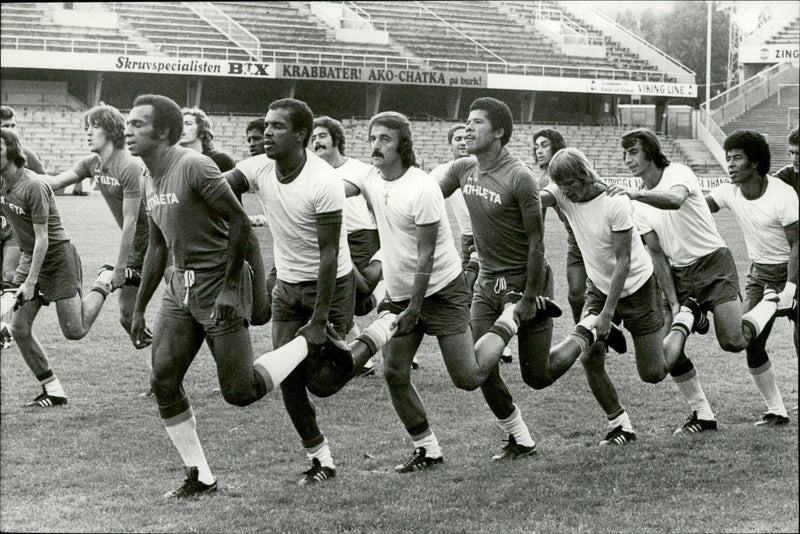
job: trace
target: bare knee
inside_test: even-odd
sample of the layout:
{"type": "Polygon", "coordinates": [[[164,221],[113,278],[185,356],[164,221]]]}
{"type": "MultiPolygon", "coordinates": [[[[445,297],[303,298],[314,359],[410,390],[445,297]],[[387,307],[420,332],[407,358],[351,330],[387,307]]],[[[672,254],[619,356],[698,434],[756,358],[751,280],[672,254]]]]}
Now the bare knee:
{"type": "Polygon", "coordinates": [[[476,380],[470,377],[458,376],[453,376],[452,379],[454,385],[459,389],[467,391],[472,391],[476,390],[480,386],[482,382],[476,380]]]}
{"type": "Polygon", "coordinates": [[[667,375],[667,371],[665,369],[662,373],[660,370],[647,370],[639,373],[640,378],[643,382],[652,384],[656,384],[661,382],[667,375]]]}
{"type": "Polygon", "coordinates": [[[390,365],[385,365],[383,372],[385,381],[390,388],[400,388],[408,386],[410,383],[410,373],[399,369],[390,365]]]}
{"type": "Polygon", "coordinates": [[[247,391],[244,391],[238,388],[228,387],[223,387],[221,390],[224,400],[228,403],[235,406],[242,407],[250,405],[257,399],[247,391]]]}
{"type": "Polygon", "coordinates": [[[581,355],[580,360],[586,372],[596,372],[604,370],[605,354],[600,351],[586,351],[581,355]]]}
{"type": "Polygon", "coordinates": [[[727,336],[721,336],[718,338],[719,344],[721,349],[727,352],[738,352],[745,349],[747,345],[744,341],[744,339],[740,339],[734,338],[727,336]]]}
{"type": "Polygon", "coordinates": [[[70,325],[63,328],[62,329],[63,334],[67,340],[79,340],[84,338],[88,332],[88,329],[84,329],[80,327],[70,325]]]}
{"type": "Polygon", "coordinates": [[[542,376],[538,374],[529,373],[523,372],[522,376],[524,383],[530,387],[535,390],[541,390],[546,388],[553,383],[549,376],[542,376]]]}

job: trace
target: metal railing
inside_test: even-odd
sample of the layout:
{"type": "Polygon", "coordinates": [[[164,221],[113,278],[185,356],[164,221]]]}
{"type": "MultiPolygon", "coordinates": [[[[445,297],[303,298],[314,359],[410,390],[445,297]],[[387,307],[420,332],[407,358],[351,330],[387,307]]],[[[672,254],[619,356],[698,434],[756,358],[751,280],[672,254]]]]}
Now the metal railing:
{"type": "Polygon", "coordinates": [[[792,83],[781,83],[785,80],[797,80],[797,69],[788,63],[780,63],[761,71],[750,78],[700,105],[701,110],[710,110],[711,117],[718,123],[723,125],[734,119],[761,102],[778,92],[781,86],[796,84],[792,83]]]}
{"type": "Polygon", "coordinates": [[[261,61],[261,42],[257,37],[217,7],[208,2],[181,2],[181,4],[209,24],[257,61],[261,61]]]}
{"type": "Polygon", "coordinates": [[[687,73],[693,76],[697,76],[695,72],[681,63],[679,60],[667,54],[639,36],[625,28],[603,13],[596,9],[589,7],[592,15],[612,25],[622,32],[626,34],[642,46],[654,53],[666,59],[687,73]]]}
{"type": "Polygon", "coordinates": [[[543,6],[541,2],[537,2],[536,7],[534,11],[534,15],[537,20],[558,22],[562,27],[566,27],[571,31],[577,33],[585,44],[596,45],[604,45],[603,39],[592,35],[580,24],[567,16],[561,11],[548,8],[543,6]]]}
{"type": "Polygon", "coordinates": [[[451,29],[474,44],[476,47],[476,54],[478,49],[483,50],[504,64],[509,64],[509,62],[485,46],[456,27],[451,23],[447,21],[440,16],[429,9],[422,2],[416,1],[414,3],[418,6],[421,12],[424,11],[444,24],[449,30],[451,29]]]}
{"type": "Polygon", "coordinates": [[[2,35],[3,48],[8,48],[20,50],[37,50],[59,52],[84,53],[111,54],[139,55],[147,53],[136,45],[122,40],[96,39],[65,37],[39,37],[17,36],[13,37],[2,35]]]}
{"type": "MultiPolygon", "coordinates": [[[[374,29],[380,28],[382,31],[386,32],[388,27],[386,21],[374,21],[369,13],[353,1],[346,1],[342,3],[345,9],[350,9],[355,13],[356,17],[348,17],[343,14],[341,21],[344,27],[345,21],[352,21],[356,23],[366,23],[374,29]]],[[[353,29],[359,29],[361,26],[356,25],[353,29]]]]}

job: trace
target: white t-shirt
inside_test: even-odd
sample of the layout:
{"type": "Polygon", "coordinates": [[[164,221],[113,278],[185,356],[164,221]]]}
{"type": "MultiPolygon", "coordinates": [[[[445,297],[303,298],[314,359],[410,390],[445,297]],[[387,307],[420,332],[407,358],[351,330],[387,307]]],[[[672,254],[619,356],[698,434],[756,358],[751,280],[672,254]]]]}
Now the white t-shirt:
{"type": "MultiPolygon", "coordinates": [[[[278,278],[284,282],[297,283],[317,280],[320,266],[320,254],[317,236],[316,215],[344,209],[345,196],[343,183],[331,166],[312,152],[306,150],[307,162],[297,177],[289,183],[281,184],[276,177],[274,161],[263,155],[252,157],[237,164],[237,168],[245,175],[251,191],[256,193],[267,215],[274,242],[274,258],[278,278]]],[[[348,274],[352,269],[345,227],[343,223],[340,232],[337,278],[348,274]]]]}
{"type": "Polygon", "coordinates": [[[369,174],[359,180],[351,177],[345,178],[359,188],[373,208],[378,227],[383,257],[383,273],[388,295],[395,301],[410,299],[414,279],[417,268],[417,226],[438,223],[438,230],[431,275],[425,297],[430,296],[450,283],[461,274],[461,263],[453,241],[447,217],[443,195],[437,182],[420,169],[411,166],[400,178],[393,181],[384,181],[378,168],[373,168],[369,174]]]}
{"type": "Polygon", "coordinates": [[[678,210],[659,209],[638,201],[634,201],[635,219],[641,236],[654,230],[658,236],[663,249],[673,267],[685,267],[721,248],[727,247],[717,229],[696,176],[687,166],[677,163],[672,163],[664,169],[661,180],[651,191],[667,192],[675,186],[682,186],[690,193],[678,210]]]}
{"type": "Polygon", "coordinates": [[[570,201],[553,182],[543,188],[554,197],[558,207],[568,219],[582,254],[588,277],[599,290],[608,295],[616,262],[613,240],[613,233],[633,229],[631,236],[630,268],[619,297],[627,297],[641,288],[653,274],[652,261],[643,244],[634,224],[634,210],[630,199],[623,195],[610,197],[605,191],[590,201],[577,203],[570,201]]]}
{"type": "MultiPolygon", "coordinates": [[[[469,236],[473,236],[471,221],[461,188],[456,188],[454,192],[445,200],[449,203],[454,215],[460,234],[469,236]]],[[[454,161],[451,161],[438,166],[431,171],[430,176],[438,182],[440,178],[444,176],[452,165],[454,161]]]]}
{"type": "Polygon", "coordinates": [[[748,200],[743,196],[739,187],[733,184],[721,184],[708,193],[720,209],[729,208],[734,215],[743,232],[750,259],[755,263],[772,265],[788,263],[790,248],[783,228],[798,221],[798,198],[793,188],[779,179],[767,175],[767,189],[762,196],[753,200],[748,200]]]}
{"type": "MultiPolygon", "coordinates": [[[[345,209],[346,230],[347,234],[360,230],[376,230],[377,226],[374,215],[363,194],[346,198],[345,209]]],[[[365,175],[371,170],[372,166],[353,158],[347,158],[343,164],[335,169],[337,173],[342,179],[351,174],[357,174],[365,175]]]]}

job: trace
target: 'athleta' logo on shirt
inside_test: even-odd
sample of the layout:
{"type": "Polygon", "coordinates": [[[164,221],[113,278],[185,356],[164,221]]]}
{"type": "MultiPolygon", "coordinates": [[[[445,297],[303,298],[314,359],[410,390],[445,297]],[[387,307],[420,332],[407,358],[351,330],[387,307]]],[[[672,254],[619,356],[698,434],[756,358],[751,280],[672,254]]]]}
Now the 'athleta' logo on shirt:
{"type": "Polygon", "coordinates": [[[105,174],[99,174],[95,176],[95,177],[98,182],[104,185],[116,186],[120,186],[119,182],[116,178],[104,175],[105,174]]]}
{"type": "Polygon", "coordinates": [[[19,215],[24,215],[25,213],[24,209],[14,204],[4,200],[4,205],[6,206],[19,215]]]}
{"type": "Polygon", "coordinates": [[[465,184],[462,189],[464,195],[479,196],[493,203],[502,204],[500,195],[482,186],[475,184],[465,184]]]}
{"type": "Polygon", "coordinates": [[[162,193],[160,194],[154,194],[149,197],[147,201],[147,206],[149,210],[156,206],[160,205],[164,205],[179,204],[178,196],[174,193],[162,193]]]}

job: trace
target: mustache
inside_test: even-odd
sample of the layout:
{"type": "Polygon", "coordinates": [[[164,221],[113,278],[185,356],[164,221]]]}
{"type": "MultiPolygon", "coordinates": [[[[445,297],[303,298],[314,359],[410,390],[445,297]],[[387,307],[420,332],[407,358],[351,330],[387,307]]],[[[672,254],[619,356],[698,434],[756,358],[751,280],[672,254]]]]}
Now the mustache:
{"type": "Polygon", "coordinates": [[[384,157],[382,153],[378,150],[374,150],[371,156],[374,157],[384,157]]]}
{"type": "Polygon", "coordinates": [[[324,144],[320,143],[316,143],[314,146],[314,149],[315,151],[321,149],[325,149],[328,147],[324,144]]]}

